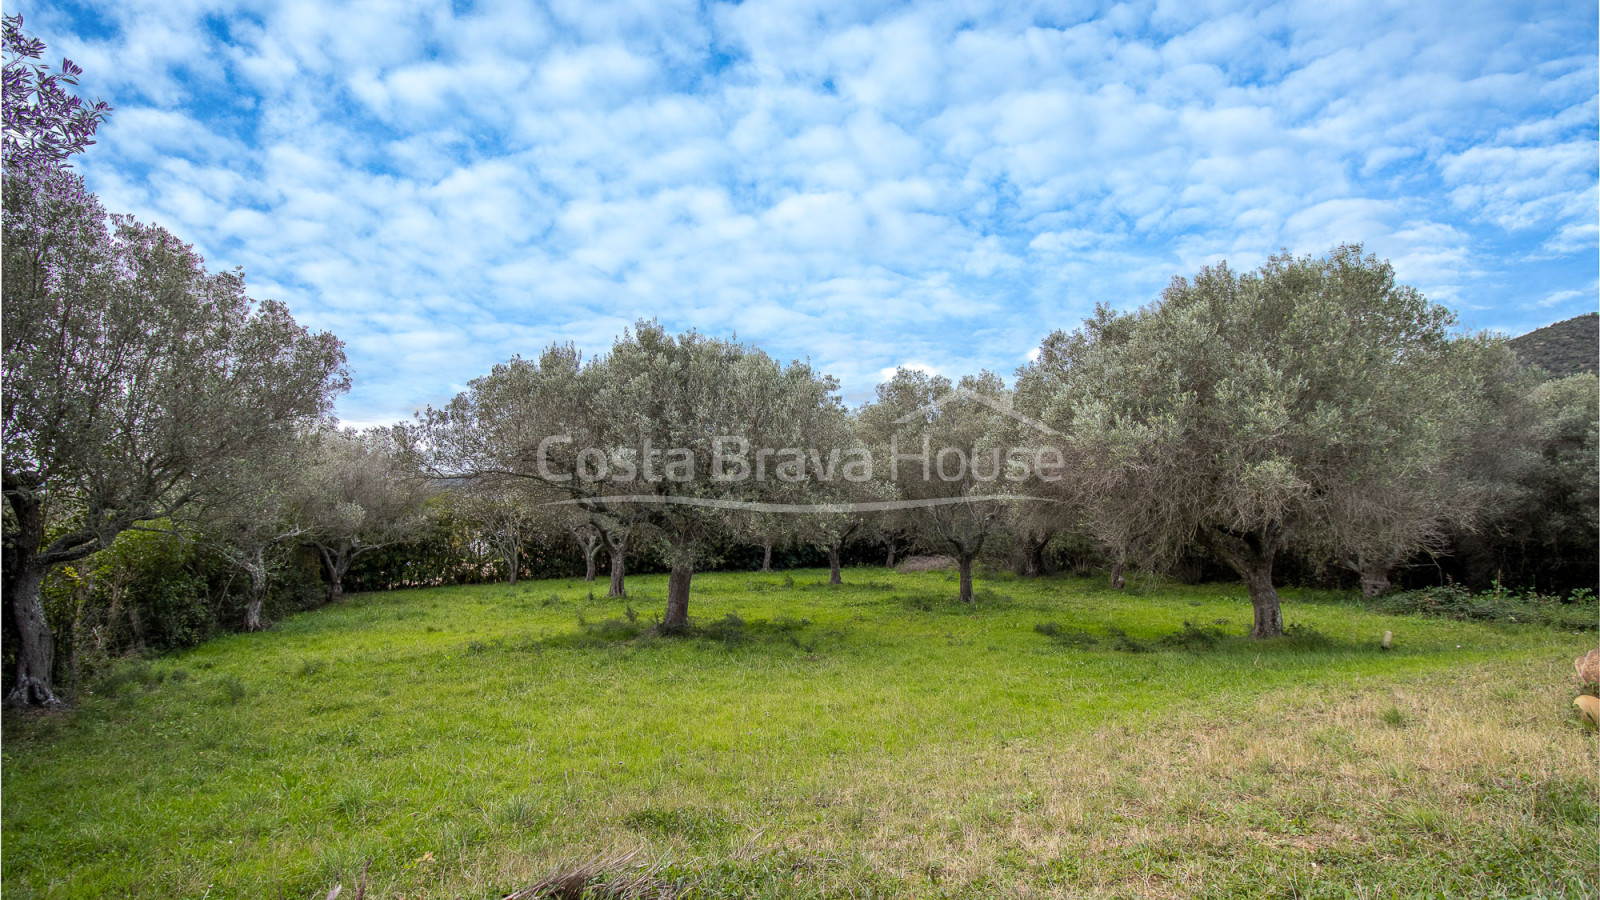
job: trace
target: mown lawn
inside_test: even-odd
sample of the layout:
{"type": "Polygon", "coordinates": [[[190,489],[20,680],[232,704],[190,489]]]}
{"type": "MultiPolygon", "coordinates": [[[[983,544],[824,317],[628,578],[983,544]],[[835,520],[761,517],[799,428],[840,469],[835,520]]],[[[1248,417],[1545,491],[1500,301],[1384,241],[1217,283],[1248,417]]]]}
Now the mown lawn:
{"type": "Polygon", "coordinates": [[[1240,638],[1251,618],[1241,587],[1211,585],[1113,593],[1100,580],[985,578],[975,608],[958,605],[946,576],[858,568],[832,589],[821,572],[698,575],[694,583],[692,637],[635,636],[664,605],[665,577],[633,577],[629,602],[593,598],[580,580],[374,594],[166,658],[127,665],[70,713],[4,716],[3,890],[6,897],[320,897],[369,866],[369,897],[499,898],[570,862],[635,851],[658,885],[705,897],[1192,897],[1591,896],[1600,884],[1596,740],[1572,716],[1571,660],[1596,642],[1594,633],[1368,614],[1343,595],[1285,592],[1290,638],[1261,644],[1240,638]],[[1396,632],[1393,652],[1377,647],[1384,629],[1396,632]]]}

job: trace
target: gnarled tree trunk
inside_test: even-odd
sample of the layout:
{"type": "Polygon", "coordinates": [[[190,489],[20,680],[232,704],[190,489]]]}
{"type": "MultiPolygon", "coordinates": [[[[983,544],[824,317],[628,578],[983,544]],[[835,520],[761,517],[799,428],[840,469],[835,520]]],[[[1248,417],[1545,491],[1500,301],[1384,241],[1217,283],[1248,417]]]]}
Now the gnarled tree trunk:
{"type": "Polygon", "coordinates": [[[610,558],[610,583],[607,597],[616,598],[626,597],[625,584],[625,558],[629,535],[625,532],[619,536],[615,534],[607,534],[605,538],[610,558]]]}
{"type": "Polygon", "coordinates": [[[963,552],[957,555],[957,559],[959,575],[959,598],[961,602],[970,603],[974,602],[973,580],[972,573],[973,563],[975,554],[963,552]]]}
{"type": "Polygon", "coordinates": [[[16,666],[16,683],[6,698],[7,704],[51,706],[61,703],[52,690],[52,671],[54,652],[53,636],[47,622],[42,602],[42,584],[45,573],[40,567],[30,564],[19,569],[7,593],[7,601],[18,635],[16,666]]]}
{"type": "Polygon", "coordinates": [[[1390,573],[1391,566],[1387,560],[1368,558],[1363,552],[1357,552],[1354,558],[1346,561],[1346,566],[1358,573],[1363,598],[1375,598],[1385,593],[1391,588],[1390,573]]]}
{"type": "Polygon", "coordinates": [[[31,491],[8,492],[7,498],[17,519],[18,528],[10,568],[10,580],[5,586],[5,603],[17,632],[15,684],[6,697],[6,704],[52,706],[61,702],[53,692],[52,675],[54,643],[42,603],[42,584],[48,568],[38,559],[44,535],[44,515],[41,499],[31,491]]]}
{"type": "Polygon", "coordinates": [[[688,626],[688,608],[690,587],[693,571],[692,564],[679,562],[675,562],[670,570],[666,611],[662,624],[662,629],[669,632],[685,630],[688,626]]]}
{"type": "Polygon", "coordinates": [[[1121,590],[1125,587],[1124,568],[1124,564],[1120,559],[1112,565],[1110,572],[1110,584],[1113,589],[1121,590]]]}
{"type": "Polygon", "coordinates": [[[589,524],[580,527],[571,529],[570,532],[579,545],[585,560],[586,571],[584,581],[593,582],[596,576],[597,566],[596,556],[601,542],[604,538],[604,533],[596,525],[589,524]]]}
{"type": "Polygon", "coordinates": [[[336,550],[320,544],[316,544],[328,581],[327,601],[331,603],[342,602],[344,596],[342,580],[351,565],[352,555],[348,547],[340,545],[336,550]]]}
{"type": "Polygon", "coordinates": [[[830,585],[842,585],[841,566],[842,541],[834,541],[828,545],[827,549],[830,567],[830,585]]]}
{"type": "Polygon", "coordinates": [[[763,558],[760,571],[764,573],[768,573],[772,572],[771,564],[772,554],[772,541],[767,541],[762,544],[763,550],[763,558]]]}
{"type": "Polygon", "coordinates": [[[268,574],[263,549],[258,549],[242,563],[250,580],[250,590],[245,609],[245,626],[248,631],[263,631],[262,611],[268,590],[268,574]]]}
{"type": "Polygon", "coordinates": [[[1044,551],[1053,536],[1051,533],[1040,534],[1029,532],[1021,536],[1024,547],[1023,574],[1026,577],[1038,577],[1045,573],[1044,551]]]}
{"type": "Polygon", "coordinates": [[[1388,568],[1371,564],[1360,572],[1360,582],[1363,598],[1375,598],[1387,592],[1391,586],[1388,568]]]}
{"type": "Polygon", "coordinates": [[[896,542],[892,537],[887,542],[887,551],[885,567],[891,569],[895,568],[897,547],[896,542]]]}
{"type": "Polygon", "coordinates": [[[1254,616],[1254,626],[1249,636],[1257,638],[1275,637],[1283,635],[1283,626],[1279,598],[1273,584],[1271,561],[1267,561],[1259,568],[1244,575],[1245,580],[1248,588],[1254,616]]]}
{"type": "Polygon", "coordinates": [[[1222,557],[1240,576],[1247,585],[1255,622],[1249,637],[1258,638],[1278,637],[1284,633],[1279,597],[1273,583],[1273,567],[1277,550],[1285,531],[1280,526],[1267,526],[1259,533],[1243,537],[1219,529],[1212,534],[1213,545],[1222,557]]]}

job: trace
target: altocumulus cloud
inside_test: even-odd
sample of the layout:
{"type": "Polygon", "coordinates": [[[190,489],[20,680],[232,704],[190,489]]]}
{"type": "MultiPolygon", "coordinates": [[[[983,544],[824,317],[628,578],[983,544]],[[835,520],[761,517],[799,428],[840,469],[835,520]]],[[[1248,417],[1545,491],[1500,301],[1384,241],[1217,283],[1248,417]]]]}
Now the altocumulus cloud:
{"type": "Polygon", "coordinates": [[[162,223],[199,246],[213,266],[245,266],[256,295],[285,299],[302,320],[347,339],[358,384],[340,410],[353,423],[391,421],[447,396],[498,360],[562,339],[597,352],[638,316],[753,341],[782,358],[809,356],[858,400],[893,366],[1009,372],[1050,329],[1072,326],[1099,301],[1126,308],[1152,300],[1171,277],[1220,259],[1248,268],[1279,247],[1317,253],[1340,241],[1361,241],[1472,326],[1517,332],[1596,307],[1597,20],[1593,4],[1423,1],[1402,4],[990,3],[637,2],[483,3],[113,1],[7,4],[52,46],[85,65],[85,89],[118,107],[98,145],[75,163],[110,207],[162,223]]]}

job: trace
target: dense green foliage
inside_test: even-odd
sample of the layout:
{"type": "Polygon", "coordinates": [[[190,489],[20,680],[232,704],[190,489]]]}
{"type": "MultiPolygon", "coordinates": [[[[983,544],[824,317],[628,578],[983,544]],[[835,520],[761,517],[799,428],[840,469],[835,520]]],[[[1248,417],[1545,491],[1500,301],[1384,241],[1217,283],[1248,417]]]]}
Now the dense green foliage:
{"type": "Polygon", "coordinates": [[[1600,627],[1600,611],[1594,591],[1584,588],[1565,596],[1544,594],[1531,590],[1515,590],[1496,585],[1489,591],[1474,593],[1458,583],[1397,592],[1367,601],[1372,609],[1393,614],[1419,614],[1465,620],[1546,625],[1573,632],[1593,631],[1600,627]]]}

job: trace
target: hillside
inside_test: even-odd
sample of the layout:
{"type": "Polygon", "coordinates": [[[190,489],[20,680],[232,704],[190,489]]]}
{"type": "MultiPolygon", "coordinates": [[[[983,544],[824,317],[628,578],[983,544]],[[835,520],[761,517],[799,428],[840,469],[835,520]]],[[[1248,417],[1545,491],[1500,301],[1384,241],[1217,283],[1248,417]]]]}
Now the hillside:
{"type": "Polygon", "coordinates": [[[1542,368],[1558,378],[1582,372],[1595,373],[1600,369],[1600,313],[1590,313],[1549,325],[1513,339],[1509,343],[1523,363],[1542,368]]]}

